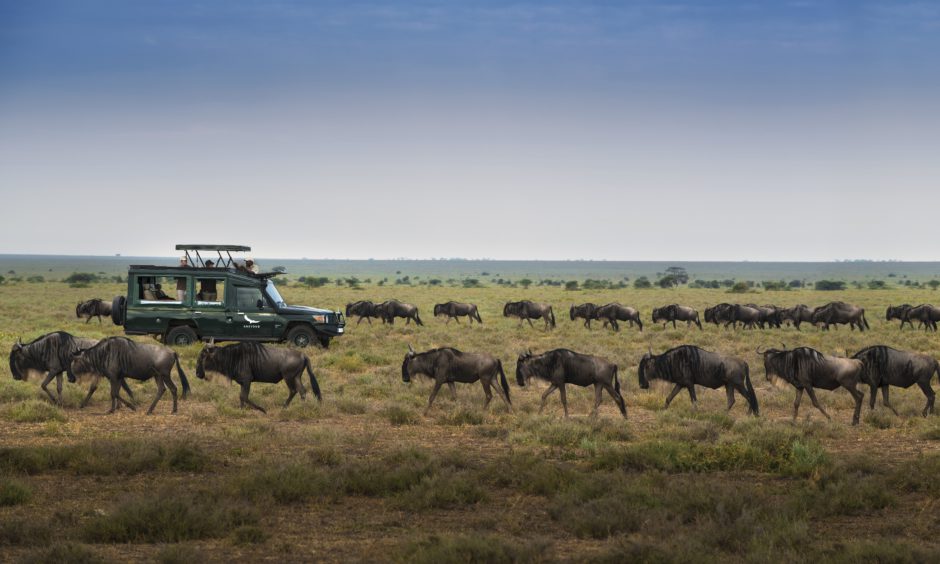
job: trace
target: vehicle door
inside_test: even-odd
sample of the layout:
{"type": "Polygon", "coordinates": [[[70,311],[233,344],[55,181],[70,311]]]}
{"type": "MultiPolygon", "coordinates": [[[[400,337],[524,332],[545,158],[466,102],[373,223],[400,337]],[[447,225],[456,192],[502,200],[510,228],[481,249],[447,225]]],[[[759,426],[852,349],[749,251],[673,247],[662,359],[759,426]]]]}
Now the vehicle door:
{"type": "Polygon", "coordinates": [[[195,291],[193,305],[192,318],[197,327],[197,333],[202,337],[224,337],[232,333],[235,320],[231,314],[231,309],[226,306],[228,294],[230,290],[224,277],[200,274],[195,277],[195,291]]]}
{"type": "Polygon", "coordinates": [[[278,317],[272,306],[268,303],[264,296],[261,288],[254,286],[243,286],[235,284],[233,301],[228,302],[233,308],[228,310],[228,318],[235,337],[243,339],[260,338],[270,338],[274,333],[274,326],[278,317]]]}

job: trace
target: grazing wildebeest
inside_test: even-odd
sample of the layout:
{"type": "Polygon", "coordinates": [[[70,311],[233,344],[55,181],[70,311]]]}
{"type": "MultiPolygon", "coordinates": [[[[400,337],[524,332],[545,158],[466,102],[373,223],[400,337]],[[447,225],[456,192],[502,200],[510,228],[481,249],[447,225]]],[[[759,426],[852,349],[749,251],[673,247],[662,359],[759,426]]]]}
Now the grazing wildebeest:
{"type": "MultiPolygon", "coordinates": [[[[93,374],[103,376],[109,380],[111,389],[111,408],[107,413],[113,413],[121,402],[133,410],[136,407],[119,396],[122,380],[128,378],[144,381],[154,378],[157,386],[157,394],[147,413],[151,414],[167,387],[170,391],[173,399],[173,413],[177,413],[177,389],[171,378],[171,370],[175,364],[183,389],[183,398],[187,396],[190,388],[188,381],[179,361],[177,353],[170,348],[159,344],[139,343],[125,337],[110,337],[100,341],[92,347],[74,352],[68,370],[70,380],[77,374],[93,374]]],[[[89,399],[94,391],[95,381],[88,395],[89,399]]]]}
{"type": "Polygon", "coordinates": [[[781,310],[781,320],[791,322],[799,332],[801,330],[800,327],[803,322],[813,323],[813,310],[804,304],[800,304],[793,307],[784,309],[781,310]]]}
{"type": "Polygon", "coordinates": [[[717,326],[723,323],[726,328],[733,322],[732,311],[735,305],[728,303],[722,303],[704,310],[704,318],[706,323],[713,323],[717,326]]]}
{"type": "Polygon", "coordinates": [[[264,383],[277,383],[284,380],[289,390],[289,395],[284,405],[285,409],[290,404],[295,395],[299,392],[302,399],[306,400],[306,392],[302,382],[302,376],[305,369],[309,376],[311,388],[318,400],[322,402],[322,395],[308,357],[298,350],[272,347],[253,342],[241,342],[223,346],[216,346],[212,343],[207,344],[200,353],[197,360],[196,373],[200,379],[205,379],[207,370],[219,373],[240,385],[240,407],[243,408],[247,405],[264,413],[264,409],[249,399],[250,386],[253,382],[264,383]]]}
{"type": "Polygon", "coordinates": [[[923,412],[924,417],[933,412],[935,393],[929,385],[935,371],[940,377],[940,365],[935,358],[928,355],[898,350],[886,346],[880,345],[865,348],[851,357],[862,361],[864,366],[862,380],[870,385],[870,408],[874,410],[877,388],[881,387],[884,405],[897,415],[897,411],[889,404],[889,386],[908,388],[916,383],[920,387],[927,399],[923,412]]]}
{"type": "MultiPolygon", "coordinates": [[[[62,405],[62,374],[67,371],[72,359],[72,354],[82,349],[94,346],[98,341],[94,339],[87,339],[75,337],[67,332],[59,331],[43,335],[26,344],[18,340],[11,349],[9,360],[10,369],[14,380],[26,380],[29,370],[45,373],[41,387],[55,404],[62,405]],[[53,378],[56,379],[57,397],[53,396],[47,387],[53,378]]],[[[87,404],[97,386],[100,376],[95,379],[85,400],[81,404],[81,408],[87,404]]],[[[132,401],[133,395],[126,382],[121,383],[132,401]]],[[[70,374],[70,381],[74,381],[70,374]]]]}
{"type": "Polygon", "coordinates": [[[762,329],[766,325],[772,328],[780,328],[782,323],[781,320],[781,315],[782,309],[774,305],[770,305],[744,304],[747,306],[756,309],[761,313],[759,323],[762,329]]]}
{"type": "Polygon", "coordinates": [[[419,373],[434,379],[434,386],[430,395],[425,413],[429,411],[441,386],[446,383],[451,391],[452,397],[456,400],[456,389],[455,382],[468,383],[481,382],[486,398],[483,408],[487,409],[492,399],[491,387],[496,389],[499,396],[511,411],[511,401],[508,383],[500,360],[483,353],[465,353],[453,348],[440,348],[418,353],[409,344],[409,350],[404,358],[402,366],[402,381],[408,382],[419,373]],[[497,375],[501,388],[497,386],[497,375]]]}
{"type": "Polygon", "coordinates": [[[759,416],[759,408],[757,398],[749,377],[749,367],[746,362],[738,358],[711,352],[689,345],[683,345],[669,350],[660,355],[653,355],[652,350],[643,356],[639,365],[638,376],[641,389],[649,389],[651,379],[658,379],[673,383],[674,387],[664,403],[667,409],[676,395],[684,388],[688,390],[693,406],[697,404],[695,385],[715,389],[724,386],[727,394],[727,408],[730,412],[735,402],[734,393],[736,389],[748,402],[748,412],[759,416]]]}
{"type": "Polygon", "coordinates": [[[903,304],[896,306],[889,306],[886,311],[886,321],[890,321],[895,319],[900,320],[900,329],[903,329],[904,324],[906,323],[910,325],[912,329],[914,328],[910,319],[906,319],[905,314],[914,307],[910,304],[903,304]]]}
{"type": "Polygon", "coordinates": [[[762,316],[761,310],[746,305],[734,304],[731,309],[731,322],[732,328],[736,329],[736,323],[741,321],[743,328],[755,328],[759,326],[763,329],[762,316]]]}
{"type": "Polygon", "coordinates": [[[543,319],[545,323],[545,330],[556,327],[552,306],[544,303],[537,303],[527,300],[516,302],[506,302],[503,313],[504,317],[519,317],[521,326],[523,320],[528,321],[529,325],[533,327],[531,319],[543,319]]]}
{"type": "Polygon", "coordinates": [[[638,310],[632,307],[624,306],[616,302],[598,307],[594,313],[594,319],[603,320],[603,326],[606,327],[609,323],[615,332],[620,330],[618,321],[628,321],[631,325],[637,324],[641,333],[643,329],[643,324],[638,310]]]}
{"type": "Polygon", "coordinates": [[[393,324],[396,317],[406,318],[406,325],[410,324],[413,319],[418,326],[424,326],[420,318],[418,309],[415,305],[398,301],[393,299],[384,302],[375,306],[377,312],[387,324],[393,324]]]}
{"type": "Polygon", "coordinates": [[[345,316],[348,318],[353,315],[358,316],[357,326],[365,318],[371,326],[371,318],[381,318],[385,321],[376,309],[376,305],[372,301],[364,300],[346,304],[345,316]]]}
{"type": "Polygon", "coordinates": [[[110,317],[112,306],[111,302],[106,302],[99,298],[95,298],[83,302],[79,302],[76,307],[76,318],[86,317],[86,325],[92,317],[97,317],[100,324],[102,316],[110,317]]]}
{"type": "Polygon", "coordinates": [[[940,309],[930,304],[923,304],[911,308],[904,313],[904,319],[909,323],[913,320],[917,320],[924,325],[926,331],[930,330],[937,331],[937,322],[940,321],[940,309]]]}
{"type": "Polygon", "coordinates": [[[813,312],[811,321],[815,324],[822,323],[824,330],[828,330],[830,325],[849,324],[853,330],[857,327],[860,332],[870,328],[865,317],[863,308],[842,302],[836,301],[816,308],[813,312]]]}
{"type": "Polygon", "coordinates": [[[824,355],[816,350],[808,347],[800,347],[790,350],[768,349],[762,352],[758,349],[758,354],[763,354],[766,378],[770,381],[773,376],[780,377],[795,387],[797,391],[794,406],[793,420],[796,420],[803,392],[808,394],[814,406],[830,420],[832,419],[819,403],[815,394],[815,389],[835,390],[840,387],[846,388],[856,402],[852,425],[858,425],[861,407],[864,395],[857,387],[862,378],[863,364],[861,360],[824,355]]]}
{"type": "Polygon", "coordinates": [[[673,304],[654,309],[652,313],[652,321],[655,323],[662,321],[664,329],[668,323],[672,322],[674,329],[676,328],[676,321],[687,321],[687,327],[691,327],[693,321],[701,331],[702,327],[697,310],[687,306],[681,306],[677,304],[673,304]]]}
{"type": "Polygon", "coordinates": [[[464,316],[468,317],[470,325],[475,320],[482,324],[482,320],[478,312],[478,308],[475,304],[451,301],[441,304],[434,305],[434,316],[447,316],[447,325],[452,318],[459,323],[459,316],[464,316]]]}
{"type": "Polygon", "coordinates": [[[617,376],[617,365],[599,357],[577,353],[567,349],[556,349],[534,356],[530,350],[518,356],[516,371],[517,384],[523,387],[530,378],[536,377],[550,383],[549,388],[542,394],[539,414],[544,408],[548,397],[554,390],[559,389],[565,417],[568,417],[566,385],[571,384],[583,387],[594,384],[595,392],[595,401],[592,415],[596,415],[602,399],[602,391],[606,389],[616,403],[625,419],[627,416],[625,403],[620,391],[620,385],[617,376]]]}
{"type": "Polygon", "coordinates": [[[592,303],[585,303],[578,305],[571,305],[569,312],[570,319],[573,321],[579,318],[584,319],[583,325],[589,329],[591,320],[594,318],[595,311],[597,308],[596,304],[592,303]]]}

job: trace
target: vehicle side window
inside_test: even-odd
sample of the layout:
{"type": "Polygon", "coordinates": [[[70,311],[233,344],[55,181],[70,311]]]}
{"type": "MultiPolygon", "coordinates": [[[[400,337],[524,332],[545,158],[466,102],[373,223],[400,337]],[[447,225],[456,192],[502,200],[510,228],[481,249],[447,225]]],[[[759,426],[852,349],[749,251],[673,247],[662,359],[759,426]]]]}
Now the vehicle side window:
{"type": "Polygon", "coordinates": [[[196,295],[197,305],[206,306],[222,306],[225,302],[225,279],[207,277],[205,278],[197,278],[196,283],[197,291],[196,295]]]}
{"type": "Polygon", "coordinates": [[[137,291],[139,303],[144,304],[177,305],[181,304],[187,299],[188,277],[162,276],[138,276],[137,281],[137,291]]]}
{"type": "Polygon", "coordinates": [[[257,288],[236,286],[236,298],[237,308],[240,310],[257,310],[257,301],[262,299],[261,289],[257,288]]]}

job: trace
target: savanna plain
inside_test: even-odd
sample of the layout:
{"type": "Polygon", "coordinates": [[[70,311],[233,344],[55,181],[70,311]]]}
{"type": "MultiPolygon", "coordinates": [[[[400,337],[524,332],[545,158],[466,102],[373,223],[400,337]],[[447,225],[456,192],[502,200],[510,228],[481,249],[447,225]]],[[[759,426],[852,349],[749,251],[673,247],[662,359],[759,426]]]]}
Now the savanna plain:
{"type": "MultiPolygon", "coordinates": [[[[928,289],[763,292],[739,295],[711,289],[675,289],[567,291],[559,287],[326,286],[315,289],[293,284],[280,289],[288,302],[340,309],[351,300],[396,298],[419,306],[425,326],[348,321],[347,334],[327,349],[307,348],[323,393],[322,405],[310,397],[285,409],[286,385],[254,385],[251,394],[269,413],[238,409],[238,387],[217,375],[207,382],[196,378],[194,365],[201,346],[178,349],[193,391],[173,416],[168,393],[151,416],[124,408],[111,416],[106,382],[86,409],[77,408],[89,382],[65,385],[64,407],[53,406],[40,390],[38,377],[14,382],[6,363],[0,370],[0,560],[35,562],[407,561],[412,562],[711,562],[923,562],[940,560],[940,416],[920,417],[925,400],[919,388],[890,390],[899,417],[878,404],[871,412],[866,399],[860,426],[850,426],[853,403],[847,391],[817,392],[831,422],[804,400],[798,421],[791,421],[794,388],[766,379],[757,346],[812,346],[827,354],[850,354],[867,345],[883,344],[940,357],[937,334],[905,329],[883,318],[888,304],[931,302],[938,294],[928,289]],[[822,305],[836,299],[864,306],[872,330],[741,330],[655,326],[648,322],[652,307],[679,302],[699,309],[722,302],[822,305]],[[743,398],[727,413],[725,391],[699,389],[696,409],[684,392],[664,411],[667,385],[637,386],[637,364],[649,346],[658,353],[683,343],[745,358],[760,402],[760,417],[748,416],[743,398]],[[617,363],[629,417],[625,421],[606,395],[598,417],[592,419],[593,389],[568,388],[571,417],[565,420],[557,393],[537,414],[544,382],[521,388],[515,382],[515,359],[526,348],[538,352],[558,347],[599,355],[617,363]],[[432,385],[426,378],[402,383],[401,364],[410,343],[418,351],[445,346],[490,353],[502,359],[511,385],[512,412],[496,398],[485,412],[481,385],[459,385],[454,401],[444,387],[430,413],[423,413],[432,385]],[[647,325],[642,333],[625,325],[619,333],[567,319],[569,304],[618,302],[640,308],[647,325]],[[504,301],[526,299],[553,303],[558,325],[552,332],[501,317],[504,301]],[[431,315],[433,305],[450,299],[479,305],[484,324],[448,323],[431,315]]],[[[0,345],[6,355],[17,338],[26,341],[55,329],[95,338],[123,334],[111,321],[85,323],[73,314],[78,300],[122,294],[126,287],[108,282],[75,289],[61,282],[0,284],[0,345]]],[[[130,384],[144,405],[155,393],[153,382],[130,384]]]]}

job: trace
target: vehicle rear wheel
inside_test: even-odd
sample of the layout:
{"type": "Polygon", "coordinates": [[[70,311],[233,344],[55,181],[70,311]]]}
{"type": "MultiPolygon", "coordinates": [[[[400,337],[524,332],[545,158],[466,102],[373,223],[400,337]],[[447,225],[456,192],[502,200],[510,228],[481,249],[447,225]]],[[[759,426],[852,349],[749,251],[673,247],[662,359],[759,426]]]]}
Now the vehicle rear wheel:
{"type": "Polygon", "coordinates": [[[179,326],[171,329],[165,336],[164,343],[171,346],[188,346],[198,342],[198,337],[193,329],[188,326],[179,326]]]}
{"type": "Polygon", "coordinates": [[[113,323],[118,326],[123,325],[125,320],[126,298],[123,296],[115,296],[112,302],[111,315],[113,323]]]}
{"type": "Polygon", "coordinates": [[[294,346],[302,348],[309,346],[315,341],[316,336],[314,331],[310,327],[299,325],[291,329],[288,334],[287,339],[288,343],[294,346]]]}

